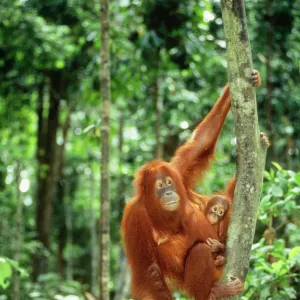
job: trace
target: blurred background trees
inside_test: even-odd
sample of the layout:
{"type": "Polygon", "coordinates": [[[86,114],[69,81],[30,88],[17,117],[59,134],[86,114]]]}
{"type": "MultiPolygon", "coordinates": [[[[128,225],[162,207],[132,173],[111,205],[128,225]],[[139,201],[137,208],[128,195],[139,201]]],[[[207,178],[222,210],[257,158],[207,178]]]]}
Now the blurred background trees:
{"type": "MultiPolygon", "coordinates": [[[[92,0],[1,0],[0,8],[0,204],[0,299],[82,299],[99,293],[96,283],[98,279],[99,192],[101,127],[100,108],[101,104],[99,72],[100,63],[100,2],[92,0]]],[[[143,163],[155,157],[170,158],[176,148],[207,113],[214,103],[227,80],[224,36],[219,1],[137,0],[111,1],[110,9],[111,27],[111,86],[112,100],[111,115],[110,188],[111,210],[111,278],[109,285],[112,299],[127,299],[129,274],[126,269],[119,228],[124,203],[133,193],[131,184],[135,170],[143,163]]],[[[260,123],[271,139],[260,212],[250,271],[246,285],[245,299],[296,299],[299,292],[300,237],[299,226],[300,198],[300,113],[300,5],[298,1],[258,1],[246,2],[254,64],[261,73],[264,85],[257,92],[260,123]]],[[[199,188],[200,193],[209,193],[222,188],[235,172],[235,144],[232,118],[230,114],[217,147],[216,163],[199,188]]],[[[175,299],[185,299],[177,293],[175,299]]]]}

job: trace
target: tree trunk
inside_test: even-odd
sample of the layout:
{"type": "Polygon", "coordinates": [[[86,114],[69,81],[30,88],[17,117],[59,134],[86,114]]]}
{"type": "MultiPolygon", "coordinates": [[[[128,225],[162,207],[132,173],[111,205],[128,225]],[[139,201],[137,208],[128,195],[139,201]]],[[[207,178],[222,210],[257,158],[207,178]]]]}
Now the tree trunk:
{"type": "MultiPolygon", "coordinates": [[[[44,119],[45,89],[45,85],[43,82],[38,89],[38,101],[37,112],[38,120],[37,143],[37,159],[38,163],[37,170],[37,183],[36,206],[36,228],[37,240],[41,242],[42,236],[42,226],[41,222],[39,218],[39,214],[43,215],[42,214],[43,204],[43,189],[46,185],[46,179],[44,174],[43,169],[47,167],[45,159],[46,143],[47,132],[46,131],[46,124],[44,119]]],[[[36,281],[38,276],[43,270],[42,263],[45,258],[41,254],[41,249],[37,249],[36,253],[33,258],[33,281],[36,281]]]]}
{"type": "MultiPolygon", "coordinates": [[[[249,83],[249,79],[253,68],[250,44],[248,38],[247,25],[243,0],[221,0],[224,27],[227,44],[227,49],[228,69],[232,108],[234,115],[235,129],[237,140],[237,184],[234,197],[231,222],[229,229],[229,235],[226,252],[226,260],[225,277],[234,276],[245,280],[248,271],[251,247],[253,242],[262,184],[267,145],[267,137],[261,136],[258,123],[255,89],[249,83]]],[[[230,299],[239,299],[238,295],[230,299]]]]}
{"type": "Polygon", "coordinates": [[[66,186],[66,193],[67,195],[64,207],[65,209],[66,221],[65,219],[66,224],[67,238],[67,246],[69,250],[69,255],[66,260],[66,277],[68,281],[72,281],[73,279],[73,259],[72,255],[73,235],[72,212],[72,200],[70,188],[70,185],[67,181],[66,186]]]}
{"type": "Polygon", "coordinates": [[[56,179],[56,150],[57,146],[56,141],[56,136],[59,118],[59,111],[61,84],[61,77],[59,73],[55,73],[50,77],[49,108],[47,118],[44,120],[44,103],[45,99],[44,94],[44,85],[39,88],[38,106],[37,110],[38,118],[38,130],[37,153],[38,166],[37,169],[37,184],[36,207],[36,226],[37,240],[42,244],[42,249],[37,250],[33,263],[33,279],[35,282],[38,276],[39,275],[48,271],[48,265],[47,256],[45,255],[45,251],[50,250],[50,236],[51,228],[52,206],[54,196],[56,179]]]}
{"type": "MultiPolygon", "coordinates": [[[[22,196],[19,188],[20,184],[20,177],[21,167],[19,162],[17,163],[16,174],[16,193],[17,207],[15,221],[16,230],[14,256],[14,260],[19,263],[20,262],[21,250],[22,246],[23,226],[22,227],[23,221],[23,207],[22,196]]],[[[19,300],[20,298],[20,283],[18,271],[14,270],[13,277],[13,299],[15,300],[19,300]]]]}
{"type": "Polygon", "coordinates": [[[90,218],[91,224],[90,224],[91,246],[91,291],[93,295],[96,295],[97,286],[98,270],[98,266],[97,247],[98,243],[97,242],[97,230],[95,212],[95,180],[92,166],[91,164],[90,187],[90,218]]]}
{"type": "Polygon", "coordinates": [[[100,283],[99,281],[100,289],[100,300],[110,300],[109,291],[109,284],[110,276],[109,272],[110,256],[110,210],[109,187],[109,153],[110,149],[109,145],[110,141],[110,62],[109,43],[110,39],[109,30],[109,0],[100,0],[101,8],[101,39],[100,70],[101,92],[102,105],[101,122],[101,179],[100,202],[101,213],[100,218],[100,283]]]}
{"type": "Polygon", "coordinates": [[[65,266],[64,251],[66,244],[66,227],[65,218],[66,220],[64,203],[65,193],[65,184],[66,186],[65,179],[64,169],[65,159],[65,147],[70,126],[71,120],[71,111],[70,111],[61,129],[62,129],[63,143],[58,147],[57,156],[58,172],[57,179],[57,190],[56,211],[58,222],[58,232],[57,241],[58,245],[57,254],[57,266],[59,275],[63,278],[65,266]]]}
{"type": "Polygon", "coordinates": [[[66,226],[66,221],[65,223],[66,215],[64,202],[65,192],[65,184],[62,178],[58,183],[57,192],[58,201],[59,205],[59,212],[57,212],[59,215],[58,220],[59,222],[57,223],[59,228],[58,227],[57,246],[57,267],[58,273],[62,279],[63,277],[64,279],[65,266],[64,251],[66,244],[66,237],[67,233],[66,226]]]}

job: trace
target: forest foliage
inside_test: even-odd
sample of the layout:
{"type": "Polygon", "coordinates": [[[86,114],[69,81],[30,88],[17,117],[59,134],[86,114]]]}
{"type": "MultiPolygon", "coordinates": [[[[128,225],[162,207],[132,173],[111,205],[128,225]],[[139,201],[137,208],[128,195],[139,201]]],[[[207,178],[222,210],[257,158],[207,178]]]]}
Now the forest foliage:
{"type": "MultiPolygon", "coordinates": [[[[101,105],[99,72],[101,40],[100,31],[100,0],[1,0],[0,5],[0,260],[0,300],[13,299],[85,299],[87,294],[99,295],[97,280],[98,263],[100,203],[99,198],[100,185],[101,105]]],[[[226,47],[219,1],[155,0],[120,0],[110,2],[111,66],[111,133],[110,144],[111,258],[109,287],[112,299],[128,299],[128,274],[126,270],[119,228],[124,204],[133,194],[132,182],[136,169],[144,163],[158,156],[169,159],[177,148],[209,111],[227,81],[226,47]]],[[[300,4],[298,0],[268,1],[246,1],[249,32],[255,68],[261,72],[263,84],[257,91],[258,112],[261,128],[270,137],[271,145],[269,149],[258,222],[243,299],[298,299],[300,288],[299,276],[300,272],[300,153],[300,4]]],[[[217,147],[216,159],[211,170],[198,188],[200,193],[210,193],[222,189],[235,172],[235,143],[232,114],[227,119],[217,147]]],[[[175,299],[186,299],[176,293],[175,299]]]]}

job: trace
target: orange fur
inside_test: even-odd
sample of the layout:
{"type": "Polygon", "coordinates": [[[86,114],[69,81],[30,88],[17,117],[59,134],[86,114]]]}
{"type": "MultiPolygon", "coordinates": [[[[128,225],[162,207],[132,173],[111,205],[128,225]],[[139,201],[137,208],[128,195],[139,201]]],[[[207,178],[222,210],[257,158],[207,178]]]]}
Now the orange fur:
{"type": "Polygon", "coordinates": [[[216,261],[219,267],[220,276],[222,276],[224,264],[225,264],[225,258],[224,258],[228,234],[228,230],[231,217],[232,204],[236,182],[236,178],[235,175],[228,184],[225,191],[220,191],[214,194],[209,198],[207,199],[206,206],[204,210],[205,215],[207,216],[209,209],[219,201],[224,202],[218,202],[224,204],[224,210],[226,210],[225,214],[219,222],[213,225],[213,227],[218,236],[218,240],[214,241],[207,241],[207,244],[211,250],[214,254],[216,261]],[[218,256],[221,256],[222,261],[217,261],[218,256]],[[217,198],[221,198],[220,200],[217,198]]]}
{"type": "MultiPolygon", "coordinates": [[[[225,191],[223,192],[216,193],[216,194],[220,194],[224,196],[224,198],[228,203],[228,209],[226,214],[225,214],[223,219],[217,224],[215,226],[219,239],[222,243],[226,245],[227,237],[228,233],[228,229],[231,217],[232,204],[236,182],[236,177],[234,177],[228,184],[225,191]]],[[[209,206],[209,202],[208,200],[207,206],[209,206]]]]}
{"type": "Polygon", "coordinates": [[[208,115],[196,129],[190,140],[178,149],[170,163],[160,160],[156,160],[148,163],[138,170],[135,181],[136,194],[126,205],[122,222],[122,233],[129,265],[131,269],[132,276],[131,287],[132,297],[139,300],[149,299],[156,300],[171,300],[172,296],[167,284],[170,280],[178,288],[180,288],[196,300],[214,299],[215,295],[222,296],[237,290],[233,285],[216,282],[219,278],[221,272],[214,264],[214,258],[209,248],[205,243],[208,238],[219,239],[216,232],[196,203],[205,206],[207,197],[198,195],[192,190],[196,181],[201,177],[209,166],[209,162],[212,158],[217,140],[230,107],[229,90],[228,85],[216,104],[208,115]],[[158,197],[155,193],[155,184],[158,174],[163,174],[171,177],[175,185],[177,193],[180,199],[179,208],[174,211],[163,210],[158,197]]]}

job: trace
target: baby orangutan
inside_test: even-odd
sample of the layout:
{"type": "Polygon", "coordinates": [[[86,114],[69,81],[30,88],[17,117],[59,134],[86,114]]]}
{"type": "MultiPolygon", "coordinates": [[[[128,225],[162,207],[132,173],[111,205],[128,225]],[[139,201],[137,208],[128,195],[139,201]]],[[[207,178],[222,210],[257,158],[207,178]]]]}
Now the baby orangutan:
{"type": "Polygon", "coordinates": [[[219,195],[214,195],[209,201],[206,208],[206,216],[212,225],[218,225],[224,218],[230,205],[228,200],[223,196],[219,195]]]}
{"type": "Polygon", "coordinates": [[[220,241],[214,239],[208,238],[206,242],[208,246],[212,252],[218,254],[215,259],[215,265],[218,267],[225,265],[225,259],[224,255],[225,251],[225,245],[227,237],[227,231],[229,223],[229,216],[226,215],[230,215],[229,209],[231,208],[231,204],[229,199],[222,195],[213,195],[208,202],[205,210],[205,214],[210,223],[212,224],[220,240],[220,241]]]}
{"type": "Polygon", "coordinates": [[[206,239],[206,243],[212,253],[216,254],[214,263],[218,267],[222,267],[225,263],[225,257],[224,257],[227,238],[228,228],[231,216],[231,210],[234,193],[236,182],[236,177],[234,176],[227,186],[225,190],[213,195],[206,201],[206,205],[204,211],[205,216],[212,225],[214,229],[217,234],[219,240],[210,238],[206,239]]]}

